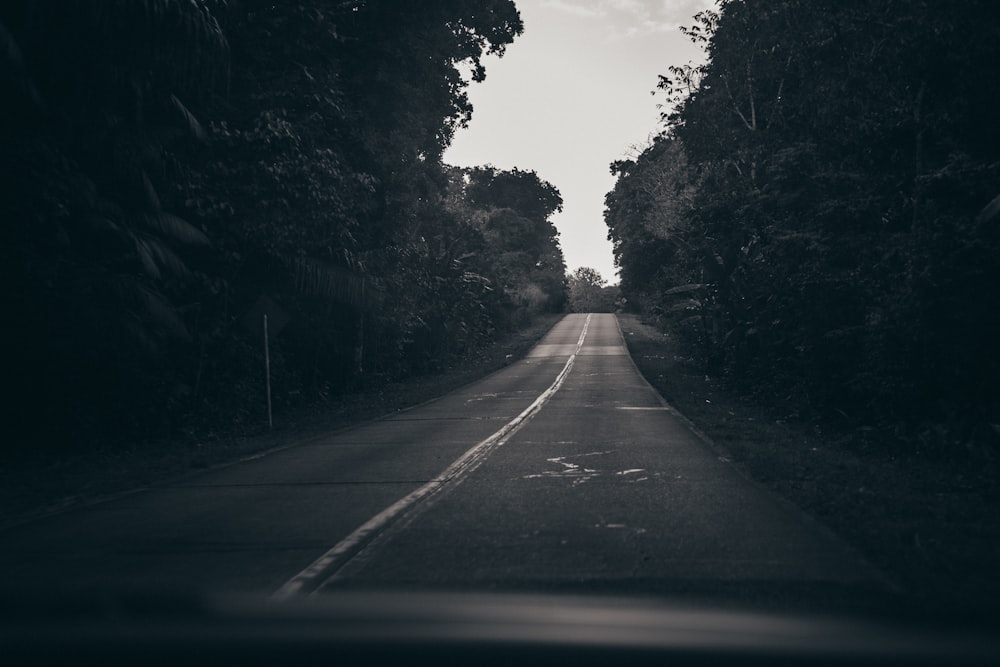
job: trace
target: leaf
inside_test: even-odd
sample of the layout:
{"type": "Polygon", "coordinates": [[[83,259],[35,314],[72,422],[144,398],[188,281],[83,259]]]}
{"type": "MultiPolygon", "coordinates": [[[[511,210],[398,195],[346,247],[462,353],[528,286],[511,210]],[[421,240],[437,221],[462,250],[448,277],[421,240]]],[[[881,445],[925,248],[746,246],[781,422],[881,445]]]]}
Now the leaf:
{"type": "Polygon", "coordinates": [[[198,141],[205,142],[207,138],[207,133],[204,128],[198,120],[174,94],[170,94],[170,100],[174,107],[179,113],[184,122],[187,129],[198,141]]]}
{"type": "Polygon", "coordinates": [[[177,314],[174,308],[160,295],[145,287],[139,286],[140,302],[151,323],[157,325],[169,335],[186,340],[191,339],[186,327],[177,314]]]}
{"type": "Polygon", "coordinates": [[[133,313],[119,313],[117,319],[122,329],[128,336],[133,345],[147,357],[151,358],[157,356],[161,351],[160,346],[156,340],[151,334],[148,327],[133,313]]]}
{"type": "Polygon", "coordinates": [[[188,279],[191,274],[187,266],[168,246],[158,239],[147,236],[142,238],[138,237],[136,242],[140,243],[145,252],[159,270],[157,278],[161,277],[164,271],[172,277],[183,279],[188,279]]]}
{"type": "Polygon", "coordinates": [[[159,211],[161,207],[160,201],[153,185],[144,169],[141,173],[143,191],[148,209],[154,211],[159,211]]]}
{"type": "Polygon", "coordinates": [[[198,246],[210,246],[210,240],[202,231],[190,223],[175,215],[160,211],[142,216],[143,223],[150,229],[170,239],[187,245],[198,246]]]}
{"type": "Polygon", "coordinates": [[[122,231],[121,225],[104,215],[95,214],[86,217],[84,221],[91,232],[102,235],[120,235],[122,231]]]}
{"type": "Polygon", "coordinates": [[[492,291],[492,281],[487,277],[480,274],[468,271],[462,273],[462,282],[466,284],[475,284],[479,285],[487,291],[492,291]]]}
{"type": "Polygon", "coordinates": [[[162,276],[158,266],[153,257],[153,254],[146,241],[137,237],[134,238],[136,253],[141,264],[147,275],[154,279],[159,280],[162,276]]]}
{"type": "Polygon", "coordinates": [[[190,340],[190,334],[174,308],[163,296],[132,278],[120,276],[113,282],[113,287],[119,299],[125,307],[141,316],[142,321],[149,323],[159,329],[161,333],[185,340],[190,340]]]}
{"type": "Polygon", "coordinates": [[[700,301],[693,299],[687,299],[676,303],[665,309],[665,313],[690,312],[699,309],[702,305],[700,301]]]}
{"type": "Polygon", "coordinates": [[[33,106],[39,110],[42,106],[41,99],[30,76],[27,71],[21,51],[16,41],[1,22],[0,24],[0,58],[3,64],[2,69],[6,71],[6,77],[14,82],[14,87],[19,88],[24,96],[28,98],[33,106]]]}
{"type": "Polygon", "coordinates": [[[666,290],[663,294],[668,295],[685,294],[700,290],[706,287],[704,284],[688,284],[666,290]]]}
{"type": "Polygon", "coordinates": [[[998,195],[980,212],[976,219],[977,224],[983,225],[1000,213],[1000,195],[998,195]]]}
{"type": "Polygon", "coordinates": [[[295,259],[293,267],[296,291],[304,295],[321,297],[360,307],[368,307],[372,305],[374,293],[371,282],[366,276],[309,258],[300,257],[295,259]]]}

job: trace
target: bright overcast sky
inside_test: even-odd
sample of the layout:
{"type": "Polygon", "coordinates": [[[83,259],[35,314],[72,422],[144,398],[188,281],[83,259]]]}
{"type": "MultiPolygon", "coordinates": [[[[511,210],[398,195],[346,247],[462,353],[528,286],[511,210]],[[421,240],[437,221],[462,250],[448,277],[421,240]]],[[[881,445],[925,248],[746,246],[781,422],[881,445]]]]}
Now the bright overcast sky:
{"type": "Polygon", "coordinates": [[[554,218],[569,271],[588,265],[613,282],[617,282],[611,247],[603,220],[604,196],[615,184],[608,167],[614,160],[634,156],[656,131],[663,96],[650,94],[669,65],[679,65],[702,58],[701,51],[680,32],[679,25],[691,25],[694,13],[714,5],[713,0],[515,0],[526,28],[501,59],[488,58],[486,82],[470,85],[469,95],[475,109],[469,127],[458,132],[443,160],[459,166],[493,165],[503,169],[533,170],[560,190],[565,209],[554,218]]]}

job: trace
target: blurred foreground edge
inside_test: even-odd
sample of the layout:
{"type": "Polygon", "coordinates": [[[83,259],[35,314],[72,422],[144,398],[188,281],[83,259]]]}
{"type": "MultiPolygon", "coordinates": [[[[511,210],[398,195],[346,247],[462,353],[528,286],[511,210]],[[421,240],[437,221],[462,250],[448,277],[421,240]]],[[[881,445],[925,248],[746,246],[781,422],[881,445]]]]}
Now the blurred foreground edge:
{"type": "Polygon", "coordinates": [[[101,595],[87,598],[5,596],[0,621],[0,651],[6,665],[59,662],[208,665],[237,660],[242,664],[390,664],[402,660],[472,660],[476,664],[608,664],[721,664],[1000,664],[1000,639],[986,629],[951,629],[886,623],[870,619],[774,614],[698,607],[637,598],[474,593],[351,592],[282,601],[250,596],[101,595]]]}

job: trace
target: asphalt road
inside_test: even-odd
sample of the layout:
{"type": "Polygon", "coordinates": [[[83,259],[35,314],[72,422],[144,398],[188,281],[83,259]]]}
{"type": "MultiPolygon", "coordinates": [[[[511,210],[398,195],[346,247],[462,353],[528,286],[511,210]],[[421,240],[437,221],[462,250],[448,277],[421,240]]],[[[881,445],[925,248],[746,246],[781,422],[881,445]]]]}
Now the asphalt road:
{"type": "Polygon", "coordinates": [[[0,587],[75,590],[254,591],[283,597],[348,589],[611,592],[813,607],[879,597],[890,589],[878,572],[809,517],[752,482],[700,439],[643,379],[630,360],[614,315],[568,315],[523,359],[467,387],[413,409],[260,456],[0,532],[0,587]]]}

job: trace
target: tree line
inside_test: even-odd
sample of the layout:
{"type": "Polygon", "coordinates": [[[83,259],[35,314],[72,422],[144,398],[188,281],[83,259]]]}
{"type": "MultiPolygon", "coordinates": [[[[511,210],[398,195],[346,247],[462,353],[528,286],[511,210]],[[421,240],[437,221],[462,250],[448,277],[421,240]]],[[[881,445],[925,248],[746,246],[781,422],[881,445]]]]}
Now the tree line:
{"type": "Polygon", "coordinates": [[[598,271],[589,267],[578,267],[568,277],[569,303],[569,309],[574,312],[581,313],[614,313],[620,308],[620,291],[617,285],[608,285],[608,281],[600,275],[598,271]]]}
{"type": "Polygon", "coordinates": [[[892,435],[915,450],[943,443],[995,449],[1000,431],[1000,139],[1000,82],[992,71],[1000,60],[1000,15],[989,1],[875,0],[863,3],[828,0],[721,0],[714,11],[701,11],[683,32],[705,48],[705,64],[671,66],[657,86],[664,99],[663,132],[635,159],[613,163],[616,185],[607,196],[605,215],[627,301],[682,334],[705,367],[796,416],[822,416],[892,435]]]}
{"type": "Polygon", "coordinates": [[[269,315],[271,372],[277,409],[440,368],[540,313],[561,310],[567,301],[565,265],[551,216],[563,206],[559,191],[529,170],[461,169],[442,164],[442,153],[473,113],[466,87],[485,78],[482,56],[502,53],[524,29],[512,0],[399,1],[121,0],[78,2],[12,0],[0,6],[0,158],[5,348],[8,366],[10,449],[40,445],[75,447],[91,442],[175,434],[180,427],[259,423],[263,402],[262,319],[269,315]]]}

